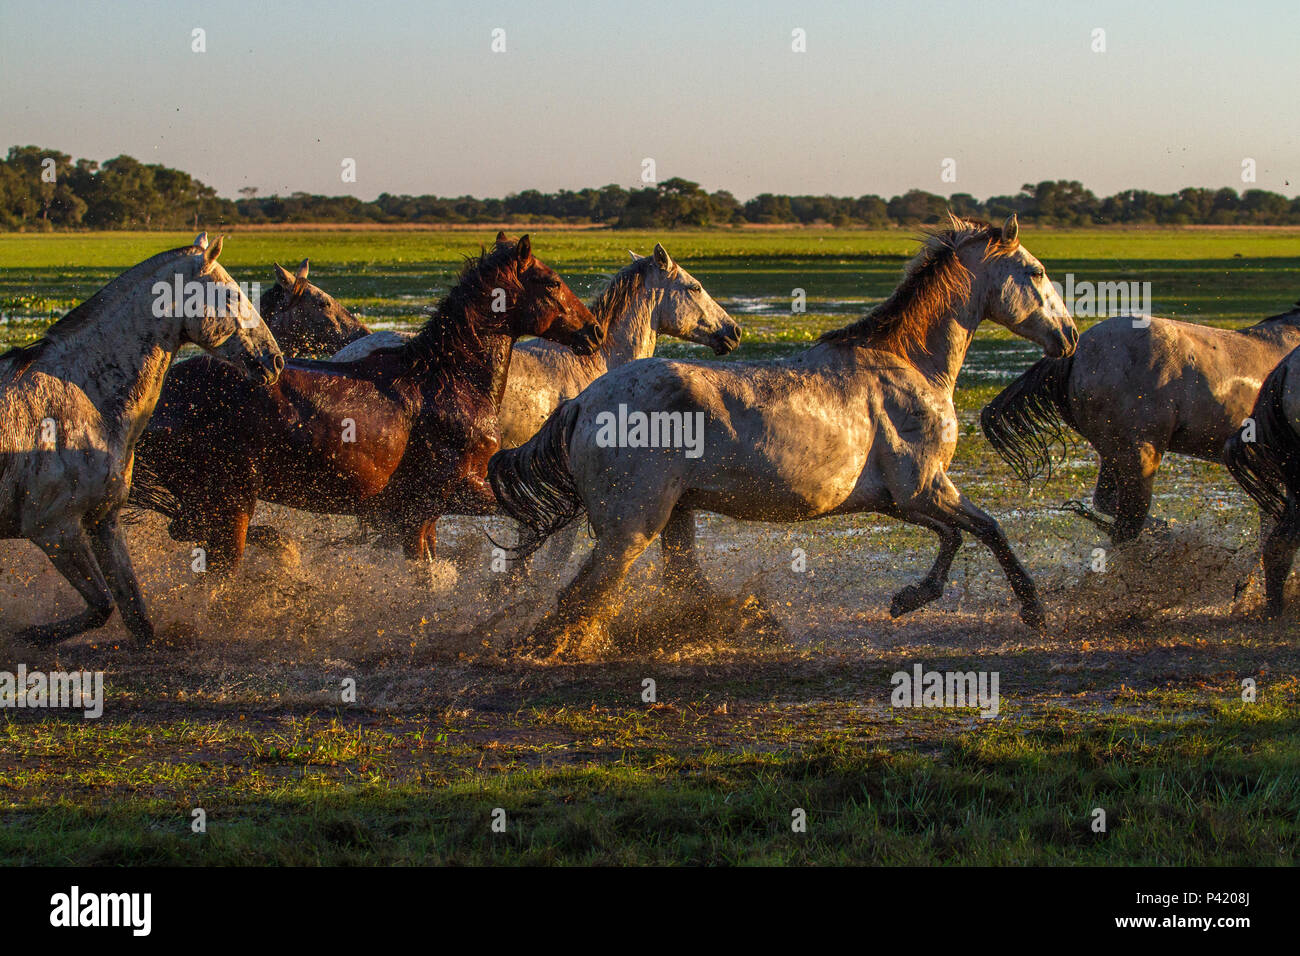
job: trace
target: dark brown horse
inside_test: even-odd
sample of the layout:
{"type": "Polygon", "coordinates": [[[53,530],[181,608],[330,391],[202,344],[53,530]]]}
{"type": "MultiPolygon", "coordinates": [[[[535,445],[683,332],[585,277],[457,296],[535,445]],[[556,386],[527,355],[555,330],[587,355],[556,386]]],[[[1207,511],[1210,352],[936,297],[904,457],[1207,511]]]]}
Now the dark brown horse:
{"type": "Polygon", "coordinates": [[[400,538],[409,558],[433,555],[435,521],[441,514],[491,514],[497,507],[486,481],[486,464],[500,444],[498,414],[514,340],[521,335],[542,335],[586,355],[598,347],[605,333],[569,287],[532,253],[528,236],[516,242],[500,238],[492,250],[468,261],[456,284],[418,334],[405,345],[377,351],[354,362],[291,361],[275,388],[252,387],[217,363],[199,358],[179,364],[164,390],[149,429],[137,445],[132,502],[169,515],[174,539],[205,541],[209,571],[228,572],[237,568],[258,499],[320,513],[356,515],[377,531],[400,538]]]}
{"type": "Polygon", "coordinates": [[[276,283],[260,297],[259,308],[263,320],[274,335],[284,355],[302,358],[328,358],[352,342],[368,336],[372,332],[334,298],[308,281],[309,260],[304,259],[294,275],[278,264],[274,265],[276,283]]]}

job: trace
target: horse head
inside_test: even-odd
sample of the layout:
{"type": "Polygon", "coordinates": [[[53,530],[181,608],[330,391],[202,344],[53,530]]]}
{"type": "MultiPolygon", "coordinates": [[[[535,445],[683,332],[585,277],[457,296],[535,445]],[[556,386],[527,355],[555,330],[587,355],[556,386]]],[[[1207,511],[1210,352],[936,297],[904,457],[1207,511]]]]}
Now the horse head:
{"type": "Polygon", "coordinates": [[[531,335],[556,341],[582,356],[597,351],[607,332],[562,278],[532,253],[530,237],[525,235],[517,241],[510,240],[503,232],[498,234],[494,250],[483,258],[491,273],[483,278],[493,299],[490,305],[492,313],[505,315],[509,333],[514,336],[531,335]]]}
{"type": "Polygon", "coordinates": [[[182,340],[190,342],[238,368],[250,379],[268,384],[276,382],[284,367],[284,358],[272,334],[247,296],[217,260],[223,246],[223,236],[210,245],[205,232],[197,237],[190,253],[195,274],[186,282],[199,282],[201,294],[186,294],[182,303],[182,340]]]}
{"type": "MultiPolygon", "coordinates": [[[[652,324],[656,332],[710,347],[718,355],[724,355],[737,348],[741,337],[741,327],[704,289],[701,284],[669,256],[662,244],[656,243],[652,256],[643,273],[646,288],[656,294],[657,302],[652,315],[652,324]]],[[[635,262],[641,258],[631,253],[635,262]]]]}
{"type": "Polygon", "coordinates": [[[263,320],[284,352],[296,356],[330,356],[355,340],[369,334],[369,330],[333,297],[309,281],[309,260],[304,259],[293,274],[278,264],[274,264],[275,284],[261,296],[258,307],[263,320]]]}
{"type": "Polygon", "coordinates": [[[990,238],[979,264],[970,267],[974,274],[982,271],[986,295],[983,314],[1015,334],[1039,345],[1048,357],[1063,357],[1072,354],[1078,342],[1079,333],[1065,304],[1049,279],[1041,262],[1020,244],[1017,218],[1013,213],[1000,228],[989,227],[990,238]]]}

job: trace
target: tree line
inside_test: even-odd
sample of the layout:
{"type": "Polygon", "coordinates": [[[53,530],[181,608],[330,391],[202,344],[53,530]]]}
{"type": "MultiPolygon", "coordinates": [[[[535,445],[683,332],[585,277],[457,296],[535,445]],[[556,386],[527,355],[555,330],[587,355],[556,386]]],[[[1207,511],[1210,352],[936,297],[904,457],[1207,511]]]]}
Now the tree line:
{"type": "Polygon", "coordinates": [[[681,177],[631,190],[619,185],[550,192],[529,189],[500,198],[419,196],[384,194],[373,200],[295,192],[287,196],[259,196],[257,188],[243,188],[239,199],[226,198],[187,173],[158,164],[146,164],[125,155],[100,163],[33,146],[12,146],[0,164],[0,228],[14,230],[81,229],[166,229],[246,223],[599,223],[621,228],[662,229],[759,223],[875,227],[907,226],[937,222],[948,213],[996,220],[1015,212],[1023,221],[1062,226],[1109,224],[1162,225],[1300,225],[1300,200],[1262,189],[1188,188],[1169,194],[1131,189],[1100,198],[1076,181],[1058,180],[1024,185],[1019,193],[980,200],[965,192],[944,196],[917,189],[888,199],[870,194],[857,197],[761,194],[743,203],[726,190],[710,192],[681,177]]]}

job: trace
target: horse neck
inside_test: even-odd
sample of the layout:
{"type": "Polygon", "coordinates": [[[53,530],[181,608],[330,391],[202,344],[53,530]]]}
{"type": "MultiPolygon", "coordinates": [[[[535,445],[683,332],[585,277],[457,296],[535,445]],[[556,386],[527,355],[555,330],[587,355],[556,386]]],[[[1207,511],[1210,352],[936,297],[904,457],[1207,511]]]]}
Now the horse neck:
{"type": "MultiPolygon", "coordinates": [[[[78,386],[98,410],[118,450],[129,450],[146,426],[158,400],[167,373],[180,344],[182,318],[155,317],[153,313],[153,281],[148,279],[133,283],[129,292],[104,307],[111,314],[99,316],[71,333],[54,338],[40,364],[49,372],[78,386]]],[[[176,271],[174,267],[166,270],[169,276],[176,271]]]]}
{"type": "Polygon", "coordinates": [[[447,379],[455,379],[471,393],[488,397],[495,408],[499,409],[504,393],[515,336],[509,332],[492,330],[474,330],[468,309],[463,305],[445,304],[437,317],[439,332],[421,331],[406,347],[415,354],[424,353],[428,361],[426,376],[436,383],[439,391],[447,379]]]}
{"type": "Polygon", "coordinates": [[[906,359],[927,378],[943,389],[951,396],[955,390],[956,381],[976,330],[983,316],[973,304],[981,300],[978,278],[972,282],[972,295],[957,304],[929,325],[921,347],[911,346],[904,351],[906,359]]]}
{"type": "MultiPolygon", "coordinates": [[[[662,293],[643,290],[628,298],[620,313],[609,317],[606,337],[598,354],[604,358],[606,367],[611,369],[636,360],[653,356],[657,342],[657,333],[653,323],[653,314],[660,301],[662,293]]],[[[606,316],[598,316],[602,321],[606,316]]]]}

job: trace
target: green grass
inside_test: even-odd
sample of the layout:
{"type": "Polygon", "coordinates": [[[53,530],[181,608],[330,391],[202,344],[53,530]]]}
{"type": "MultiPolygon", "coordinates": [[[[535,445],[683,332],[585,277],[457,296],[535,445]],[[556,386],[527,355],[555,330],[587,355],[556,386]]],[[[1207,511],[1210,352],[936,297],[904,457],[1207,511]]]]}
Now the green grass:
{"type": "Polygon", "coordinates": [[[1059,706],[1016,712],[988,724],[930,710],[895,719],[933,723],[938,743],[922,752],[870,738],[854,739],[804,716],[791,728],[779,712],[753,721],[761,728],[752,748],[712,749],[708,742],[722,721],[651,711],[530,709],[497,721],[486,741],[468,721],[434,731],[416,721],[295,720],[281,730],[255,732],[236,722],[134,721],[118,725],[12,720],[0,726],[0,741],[24,768],[3,782],[0,862],[74,865],[209,864],[779,864],[1280,864],[1293,862],[1300,831],[1300,718],[1292,700],[1246,705],[1205,693],[1164,700],[1154,691],[1128,703],[1130,713],[1098,715],[1059,706]],[[208,833],[192,834],[189,824],[195,806],[207,811],[208,833]],[[1094,807],[1106,811],[1106,832],[1091,830],[1094,807]],[[794,809],[806,811],[807,832],[792,832],[794,809]],[[495,807],[507,814],[504,834],[490,829],[495,807]],[[781,749],[768,749],[784,729],[794,733],[781,749]],[[559,730],[557,740],[541,741],[541,730],[559,730]]]}
{"type": "MultiPolygon", "coordinates": [[[[629,247],[645,255],[658,239],[720,299],[750,296],[788,299],[796,287],[806,290],[807,314],[755,317],[747,322],[750,344],[803,342],[890,293],[906,257],[916,250],[914,238],[906,231],[730,230],[658,233],[595,231],[534,232],[536,252],[564,273],[582,293],[590,290],[597,276],[622,266],[629,247]]],[[[1232,325],[1280,311],[1300,296],[1300,233],[1284,231],[1194,230],[1112,230],[1026,231],[1022,238],[1059,282],[1071,271],[1078,281],[1151,281],[1156,314],[1232,325]]],[[[412,321],[445,290],[461,259],[491,237],[487,229],[440,232],[236,232],[228,238],[222,260],[239,281],[271,282],[271,262],[291,264],[310,256],[314,281],[369,319],[412,321]]],[[[59,315],[133,264],[158,251],[192,240],[189,234],[118,232],[78,234],[0,234],[0,313],[59,315]]]]}

